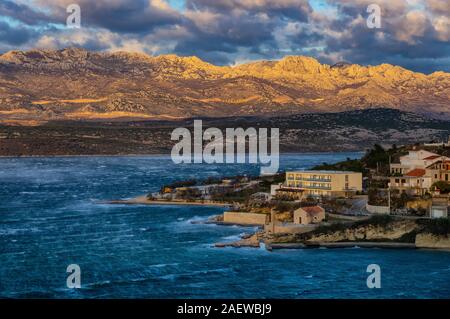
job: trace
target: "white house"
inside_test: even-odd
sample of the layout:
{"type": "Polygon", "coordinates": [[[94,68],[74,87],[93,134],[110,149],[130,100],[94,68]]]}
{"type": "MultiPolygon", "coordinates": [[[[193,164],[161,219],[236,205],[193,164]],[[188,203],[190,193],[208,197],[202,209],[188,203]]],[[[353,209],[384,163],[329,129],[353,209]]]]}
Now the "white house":
{"type": "Polygon", "coordinates": [[[405,174],[415,169],[425,169],[434,163],[440,160],[450,160],[450,158],[434,153],[424,150],[414,150],[405,155],[400,157],[400,163],[394,163],[390,165],[391,174],[405,174]]]}

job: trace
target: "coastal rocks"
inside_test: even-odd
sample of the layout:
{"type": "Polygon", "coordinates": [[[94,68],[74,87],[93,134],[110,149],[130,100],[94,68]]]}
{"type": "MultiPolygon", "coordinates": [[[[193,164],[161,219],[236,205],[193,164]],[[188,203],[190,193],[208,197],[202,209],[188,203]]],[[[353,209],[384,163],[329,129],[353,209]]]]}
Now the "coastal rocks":
{"type": "Polygon", "coordinates": [[[330,248],[328,249],[337,248],[350,248],[354,247],[367,248],[373,248],[396,249],[413,249],[417,247],[412,243],[404,243],[382,242],[353,242],[322,242],[314,243],[310,242],[306,243],[274,243],[266,246],[267,249],[271,251],[275,249],[281,249],[318,248],[330,248]]]}
{"type": "Polygon", "coordinates": [[[231,247],[237,248],[246,247],[259,248],[260,246],[260,242],[258,236],[258,234],[254,234],[249,236],[248,235],[244,236],[239,240],[234,242],[222,243],[216,243],[214,246],[218,248],[231,247]]]}
{"type": "Polygon", "coordinates": [[[287,233],[279,234],[275,234],[268,232],[260,231],[253,235],[243,235],[240,240],[228,243],[219,243],[214,246],[218,247],[260,247],[260,243],[264,243],[266,249],[270,251],[277,249],[299,249],[322,248],[345,248],[354,247],[373,248],[396,249],[410,249],[421,248],[450,250],[450,236],[433,234],[425,226],[433,228],[436,222],[428,219],[419,221],[412,219],[396,219],[388,222],[379,221],[374,220],[370,221],[364,221],[352,224],[331,226],[328,230],[326,228],[314,230],[308,233],[300,234],[287,233]]]}
{"type": "Polygon", "coordinates": [[[396,240],[409,233],[415,230],[417,226],[415,222],[411,220],[402,220],[393,222],[387,226],[370,225],[354,228],[348,228],[343,230],[330,233],[315,235],[307,240],[311,242],[332,242],[351,241],[368,240],[366,241],[375,240],[396,240]]]}
{"type": "Polygon", "coordinates": [[[417,248],[426,248],[445,249],[449,249],[450,251],[450,237],[443,236],[439,236],[427,233],[421,233],[423,234],[418,234],[416,237],[415,244],[417,248]]]}

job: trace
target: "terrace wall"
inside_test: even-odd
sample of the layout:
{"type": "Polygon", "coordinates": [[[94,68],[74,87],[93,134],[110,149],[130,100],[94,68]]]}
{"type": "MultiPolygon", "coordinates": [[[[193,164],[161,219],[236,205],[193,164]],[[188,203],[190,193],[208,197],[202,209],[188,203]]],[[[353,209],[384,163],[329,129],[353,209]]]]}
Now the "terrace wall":
{"type": "Polygon", "coordinates": [[[224,212],[224,218],[223,222],[228,223],[246,225],[265,225],[268,220],[270,219],[268,214],[251,213],[241,212],[224,212]]]}

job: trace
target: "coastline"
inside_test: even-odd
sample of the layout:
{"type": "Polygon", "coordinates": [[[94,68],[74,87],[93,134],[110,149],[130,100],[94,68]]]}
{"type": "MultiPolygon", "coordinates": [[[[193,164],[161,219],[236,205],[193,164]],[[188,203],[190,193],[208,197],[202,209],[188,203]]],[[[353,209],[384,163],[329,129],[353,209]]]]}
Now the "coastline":
{"type": "MultiPolygon", "coordinates": [[[[252,234],[247,234],[237,241],[213,243],[213,247],[220,248],[230,247],[237,248],[247,247],[254,248],[260,248],[262,246],[269,251],[284,249],[321,249],[366,248],[391,249],[425,249],[450,252],[450,248],[444,247],[418,246],[416,243],[409,243],[390,241],[338,241],[334,242],[330,241],[309,241],[293,243],[289,243],[273,242],[265,236],[264,232],[260,230],[252,234]]],[[[175,200],[171,201],[161,200],[149,200],[146,195],[142,195],[130,199],[103,201],[99,203],[106,204],[145,205],[168,205],[191,206],[228,207],[233,205],[221,202],[191,202],[183,200],[175,200]]],[[[261,225],[253,225],[225,222],[219,220],[217,218],[210,220],[206,220],[202,222],[195,222],[198,224],[214,224],[224,226],[259,227],[261,225]]]]}
{"type": "Polygon", "coordinates": [[[83,157],[149,157],[166,156],[170,156],[170,153],[149,153],[147,154],[67,154],[63,155],[59,154],[53,155],[0,155],[0,158],[68,158],[72,157],[76,158],[83,157]]]}
{"type": "Polygon", "coordinates": [[[164,200],[149,200],[146,195],[142,195],[133,198],[120,200],[116,200],[102,201],[99,203],[106,204],[116,204],[139,205],[170,205],[193,206],[202,206],[225,207],[231,207],[232,205],[227,203],[219,202],[209,202],[205,201],[201,202],[196,202],[181,200],[174,200],[170,201],[164,200]]]}
{"type": "Polygon", "coordinates": [[[266,248],[270,251],[274,249],[299,249],[306,248],[304,249],[315,248],[326,248],[330,249],[343,248],[372,248],[395,249],[417,249],[416,245],[412,243],[388,242],[314,242],[305,243],[270,243],[266,244],[266,248]]]}
{"type": "MultiPolygon", "coordinates": [[[[150,153],[142,154],[138,153],[120,154],[58,154],[36,155],[0,155],[0,158],[57,158],[76,157],[74,158],[83,157],[145,157],[168,156],[172,155],[169,150],[167,153],[159,153],[161,152],[154,153],[150,153]]],[[[337,152],[329,151],[311,151],[307,152],[293,151],[286,151],[280,152],[280,155],[306,154],[305,155],[309,154],[314,155],[314,154],[343,153],[359,153],[363,154],[365,150],[342,150],[337,152]]]]}
{"type": "Polygon", "coordinates": [[[426,250],[450,252],[450,248],[440,247],[429,247],[419,246],[414,243],[393,242],[379,241],[361,241],[333,242],[309,242],[287,243],[274,243],[261,237],[257,232],[252,235],[246,235],[242,237],[239,240],[230,242],[219,242],[214,244],[214,247],[219,248],[231,247],[236,248],[259,248],[263,247],[268,251],[287,249],[291,250],[294,249],[334,249],[357,248],[375,249],[414,250],[426,250]]]}

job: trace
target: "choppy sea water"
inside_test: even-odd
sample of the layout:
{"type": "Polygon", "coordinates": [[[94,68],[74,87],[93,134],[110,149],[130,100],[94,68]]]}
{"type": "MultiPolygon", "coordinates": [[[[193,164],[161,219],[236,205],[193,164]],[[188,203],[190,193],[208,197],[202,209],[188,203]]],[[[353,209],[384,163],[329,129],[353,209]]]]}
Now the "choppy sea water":
{"type": "MultiPolygon", "coordinates": [[[[236,239],[240,234],[252,231],[251,228],[196,224],[191,223],[219,213],[224,209],[214,207],[150,206],[134,206],[98,204],[102,200],[131,197],[158,190],[161,185],[176,180],[247,173],[257,174],[260,168],[249,165],[174,165],[168,156],[150,156],[146,157],[70,157],[48,158],[0,158],[0,297],[5,298],[276,298],[450,298],[450,252],[423,250],[341,249],[279,250],[270,253],[264,249],[244,248],[214,248],[213,243],[236,239]],[[77,263],[81,268],[81,289],[68,289],[66,285],[66,266],[77,263]],[[381,289],[367,289],[368,264],[378,264],[381,268],[381,289]]],[[[331,154],[298,154],[282,155],[281,164],[282,169],[303,169],[319,163],[359,157],[360,153],[335,153],[331,154]]]]}

